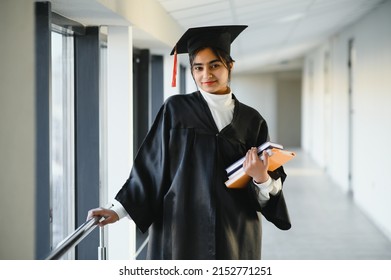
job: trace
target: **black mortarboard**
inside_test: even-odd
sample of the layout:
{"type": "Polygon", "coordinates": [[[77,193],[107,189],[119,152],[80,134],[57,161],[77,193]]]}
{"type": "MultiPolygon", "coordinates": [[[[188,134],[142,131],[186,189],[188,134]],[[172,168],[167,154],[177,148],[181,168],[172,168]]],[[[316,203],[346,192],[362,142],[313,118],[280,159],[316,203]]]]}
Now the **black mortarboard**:
{"type": "Polygon", "coordinates": [[[174,63],[173,80],[172,85],[175,86],[176,84],[176,55],[183,53],[191,53],[196,50],[202,47],[214,47],[219,48],[226,52],[226,53],[230,54],[230,48],[231,44],[244,29],[248,27],[247,25],[227,25],[223,26],[213,26],[197,27],[188,29],[182,36],[177,43],[173,49],[170,55],[175,55],[174,59],[174,63]]]}
{"type": "Polygon", "coordinates": [[[179,40],[176,45],[172,50],[171,55],[175,54],[175,49],[178,54],[183,53],[190,53],[201,47],[216,47],[221,49],[225,51],[230,55],[230,48],[231,44],[244,29],[247,28],[247,25],[227,25],[225,26],[211,26],[191,28],[186,31],[179,40]]]}

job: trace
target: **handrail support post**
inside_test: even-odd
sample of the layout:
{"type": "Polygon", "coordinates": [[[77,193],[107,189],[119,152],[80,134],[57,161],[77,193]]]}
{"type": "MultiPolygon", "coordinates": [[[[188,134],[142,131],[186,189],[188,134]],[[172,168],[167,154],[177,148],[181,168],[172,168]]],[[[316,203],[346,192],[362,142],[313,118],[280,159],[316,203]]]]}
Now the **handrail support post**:
{"type": "Polygon", "coordinates": [[[99,233],[99,241],[100,239],[98,250],[98,259],[101,260],[107,260],[107,248],[105,247],[104,232],[104,228],[102,227],[100,227],[99,233]]]}

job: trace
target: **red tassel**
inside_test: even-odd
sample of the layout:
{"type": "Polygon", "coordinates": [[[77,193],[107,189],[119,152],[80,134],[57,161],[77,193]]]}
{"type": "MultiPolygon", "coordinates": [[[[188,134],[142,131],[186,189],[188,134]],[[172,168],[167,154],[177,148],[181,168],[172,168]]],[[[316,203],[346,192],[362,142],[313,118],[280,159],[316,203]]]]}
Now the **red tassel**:
{"type": "Polygon", "coordinates": [[[177,71],[177,52],[175,47],[174,58],[173,66],[172,81],[172,87],[176,87],[177,71]]]}

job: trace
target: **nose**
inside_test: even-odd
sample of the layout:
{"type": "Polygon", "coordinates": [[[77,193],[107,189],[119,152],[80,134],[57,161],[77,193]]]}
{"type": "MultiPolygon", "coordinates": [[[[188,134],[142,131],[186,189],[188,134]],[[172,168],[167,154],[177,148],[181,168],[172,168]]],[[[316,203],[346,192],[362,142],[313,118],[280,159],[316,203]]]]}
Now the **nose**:
{"type": "Polygon", "coordinates": [[[213,77],[212,73],[207,69],[205,69],[203,75],[204,73],[204,78],[209,78],[213,77]]]}

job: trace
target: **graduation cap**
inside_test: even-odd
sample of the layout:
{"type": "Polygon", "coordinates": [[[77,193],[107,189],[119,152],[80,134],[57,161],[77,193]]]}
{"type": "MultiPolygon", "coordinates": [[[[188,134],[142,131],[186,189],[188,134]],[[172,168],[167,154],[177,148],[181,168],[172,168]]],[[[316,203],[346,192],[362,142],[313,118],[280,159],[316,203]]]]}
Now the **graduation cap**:
{"type": "Polygon", "coordinates": [[[171,50],[171,55],[174,55],[174,64],[172,86],[175,87],[176,85],[177,58],[177,54],[187,53],[191,53],[200,48],[205,47],[213,47],[218,48],[230,54],[231,44],[244,29],[248,27],[247,25],[225,25],[223,26],[213,26],[197,27],[188,29],[182,36],[176,44],[172,51],[171,50]]]}

